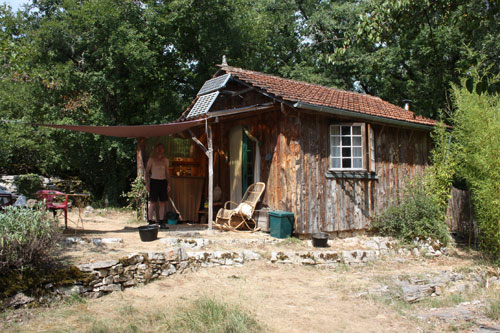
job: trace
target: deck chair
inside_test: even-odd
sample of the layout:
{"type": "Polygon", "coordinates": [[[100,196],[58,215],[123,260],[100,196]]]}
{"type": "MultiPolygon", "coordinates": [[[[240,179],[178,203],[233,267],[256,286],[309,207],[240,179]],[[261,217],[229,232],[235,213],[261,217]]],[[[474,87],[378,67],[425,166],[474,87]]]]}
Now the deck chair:
{"type": "Polygon", "coordinates": [[[232,201],[228,201],[225,203],[223,208],[219,209],[214,226],[219,229],[228,231],[245,230],[258,231],[257,224],[252,217],[256,206],[265,188],[265,183],[261,182],[257,182],[257,183],[250,185],[247,189],[240,203],[238,204],[232,201]]]}

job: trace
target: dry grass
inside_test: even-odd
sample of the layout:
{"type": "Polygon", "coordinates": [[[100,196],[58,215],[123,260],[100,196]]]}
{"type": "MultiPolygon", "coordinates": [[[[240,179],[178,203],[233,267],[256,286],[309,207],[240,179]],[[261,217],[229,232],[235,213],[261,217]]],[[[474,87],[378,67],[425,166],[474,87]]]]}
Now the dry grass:
{"type": "MultiPolygon", "coordinates": [[[[100,299],[84,299],[76,297],[54,304],[50,308],[26,309],[3,312],[0,317],[0,331],[15,332],[194,332],[202,331],[219,332],[378,332],[382,329],[386,332],[441,331],[468,330],[471,324],[463,323],[442,324],[436,321],[416,319],[412,314],[434,307],[444,307],[479,298],[487,299],[489,306],[484,308],[485,316],[498,321],[500,302],[493,289],[485,291],[481,286],[469,293],[430,298],[418,304],[409,304],[398,298],[398,287],[394,281],[395,277],[421,277],[438,274],[444,270],[467,274],[483,268],[483,263],[476,261],[473,255],[461,253],[454,256],[434,259],[386,257],[373,263],[360,266],[339,265],[331,269],[306,266],[271,264],[264,260],[230,268],[214,267],[163,278],[146,285],[111,294],[100,299]],[[388,286],[389,293],[369,294],[359,297],[353,295],[382,286],[388,286]]],[[[139,235],[123,230],[130,221],[125,213],[110,211],[93,217],[95,222],[85,224],[89,237],[124,237],[124,244],[96,248],[91,245],[70,247],[66,254],[68,260],[87,261],[91,258],[119,258],[122,254],[137,251],[143,246],[142,251],[162,250],[161,242],[141,243],[137,241],[139,235]]],[[[273,248],[296,250],[306,248],[303,241],[287,240],[273,248]]],[[[259,245],[251,249],[262,254],[268,253],[273,247],[259,245]]],[[[258,237],[258,235],[244,234],[241,238],[258,237]]],[[[215,238],[226,236],[217,234],[207,236],[215,238]]],[[[160,238],[168,235],[160,233],[160,238]]]]}

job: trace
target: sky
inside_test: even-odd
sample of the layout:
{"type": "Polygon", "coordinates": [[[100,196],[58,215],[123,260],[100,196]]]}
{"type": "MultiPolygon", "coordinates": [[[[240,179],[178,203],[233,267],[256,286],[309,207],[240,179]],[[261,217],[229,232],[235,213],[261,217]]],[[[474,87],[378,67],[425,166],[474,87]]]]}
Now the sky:
{"type": "Polygon", "coordinates": [[[6,4],[11,6],[14,12],[21,8],[23,4],[27,3],[30,0],[0,0],[1,5],[2,4],[6,4]]]}

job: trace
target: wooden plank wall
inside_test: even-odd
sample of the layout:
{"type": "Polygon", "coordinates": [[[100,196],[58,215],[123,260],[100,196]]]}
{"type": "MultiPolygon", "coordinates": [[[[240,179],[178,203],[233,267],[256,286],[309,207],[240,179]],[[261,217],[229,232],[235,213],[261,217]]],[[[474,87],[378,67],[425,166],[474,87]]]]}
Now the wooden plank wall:
{"type": "MultiPolygon", "coordinates": [[[[230,128],[240,124],[246,125],[254,136],[261,141],[261,180],[267,184],[262,203],[272,209],[290,211],[294,213],[296,218],[295,232],[301,234],[309,234],[317,231],[336,232],[360,230],[368,228],[372,216],[390,203],[412,176],[422,173],[429,161],[428,156],[431,146],[429,132],[371,124],[375,135],[376,172],[379,180],[327,179],[325,175],[328,170],[329,160],[328,132],[330,124],[347,121],[323,115],[299,112],[290,108],[281,109],[278,105],[275,111],[236,117],[214,125],[215,150],[220,150],[221,156],[229,150],[228,133],[230,128]]],[[[215,184],[221,186],[226,201],[229,195],[229,167],[224,158],[220,158],[219,169],[215,171],[216,177],[215,184]]]]}
{"type": "MultiPolygon", "coordinates": [[[[429,162],[428,157],[431,146],[430,134],[425,131],[371,124],[375,137],[375,157],[378,180],[327,179],[325,175],[329,165],[328,126],[335,123],[355,121],[290,108],[276,104],[274,111],[254,112],[232,116],[214,124],[214,148],[216,152],[215,185],[219,185],[222,189],[224,201],[229,199],[229,166],[226,160],[229,149],[229,131],[233,126],[245,125],[256,138],[260,140],[261,164],[261,181],[266,182],[266,190],[262,200],[262,204],[276,210],[283,210],[293,212],[296,218],[295,233],[308,234],[318,231],[335,232],[360,230],[368,228],[371,217],[389,204],[398,194],[411,177],[421,173],[429,162]]],[[[245,104],[250,105],[271,101],[254,91],[245,95],[245,104]]],[[[241,97],[234,97],[218,102],[217,109],[241,107],[241,97]]]]}

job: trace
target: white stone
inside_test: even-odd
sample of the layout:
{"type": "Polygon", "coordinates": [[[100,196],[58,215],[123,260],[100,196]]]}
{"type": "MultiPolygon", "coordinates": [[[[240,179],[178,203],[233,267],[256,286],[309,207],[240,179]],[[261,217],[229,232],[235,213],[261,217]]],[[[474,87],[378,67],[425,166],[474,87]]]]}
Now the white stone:
{"type": "Polygon", "coordinates": [[[307,265],[315,265],[316,263],[313,259],[309,258],[304,258],[306,259],[302,259],[302,264],[307,265]]]}
{"type": "Polygon", "coordinates": [[[103,279],[103,283],[104,285],[108,285],[113,283],[113,276],[108,276],[103,279]]]}
{"type": "Polygon", "coordinates": [[[119,263],[119,261],[117,260],[108,260],[106,261],[102,261],[94,263],[88,264],[79,265],[77,266],[81,271],[86,272],[90,272],[93,270],[97,270],[111,267],[119,263]]]}
{"type": "Polygon", "coordinates": [[[249,250],[243,250],[243,253],[242,253],[245,260],[258,260],[262,257],[257,253],[249,250]]]}
{"type": "Polygon", "coordinates": [[[144,256],[142,254],[138,253],[133,253],[129,255],[128,258],[131,262],[132,264],[141,263],[144,261],[144,256]]]}
{"type": "Polygon", "coordinates": [[[379,248],[379,244],[374,240],[368,239],[363,242],[363,246],[369,248],[369,249],[378,250],[379,248]]]}
{"type": "Polygon", "coordinates": [[[58,288],[58,292],[63,295],[68,296],[78,294],[80,294],[86,291],[84,287],[80,285],[75,285],[71,286],[58,288]]]}
{"type": "Polygon", "coordinates": [[[100,291],[107,292],[120,291],[122,290],[122,286],[118,284],[111,284],[109,285],[105,285],[100,288],[100,291]]]}
{"type": "Polygon", "coordinates": [[[177,271],[175,265],[169,264],[167,268],[162,271],[161,275],[166,276],[168,276],[176,273],[177,271]]]}

